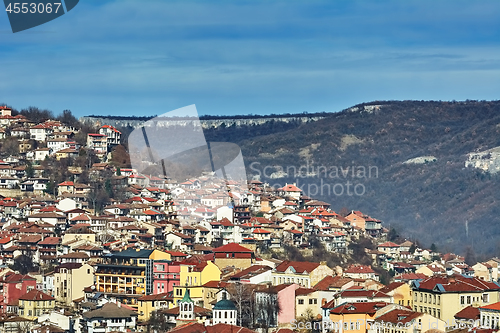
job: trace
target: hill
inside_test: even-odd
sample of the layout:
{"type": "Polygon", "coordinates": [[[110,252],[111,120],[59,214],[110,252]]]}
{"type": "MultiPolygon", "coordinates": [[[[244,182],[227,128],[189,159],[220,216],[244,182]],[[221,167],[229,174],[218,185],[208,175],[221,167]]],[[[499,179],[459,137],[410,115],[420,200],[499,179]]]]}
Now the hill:
{"type": "Polygon", "coordinates": [[[217,128],[205,129],[206,140],[219,142],[221,138],[240,144],[250,177],[260,176],[261,180],[274,184],[295,183],[309,195],[331,203],[334,209],[339,210],[344,207],[361,210],[382,220],[386,224],[427,244],[436,243],[441,251],[457,251],[463,253],[466,245],[471,245],[477,253],[500,255],[500,248],[497,244],[500,234],[499,175],[464,166],[470,152],[486,150],[500,145],[500,101],[437,102],[415,101],[378,101],[358,105],[338,113],[333,113],[318,121],[271,129],[270,123],[237,128],[217,128]]]}

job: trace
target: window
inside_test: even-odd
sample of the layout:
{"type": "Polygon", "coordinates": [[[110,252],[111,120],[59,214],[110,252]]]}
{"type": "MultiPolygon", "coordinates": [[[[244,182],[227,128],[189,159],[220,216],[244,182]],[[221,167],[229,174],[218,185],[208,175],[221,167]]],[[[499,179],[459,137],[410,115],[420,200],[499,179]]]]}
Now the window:
{"type": "Polygon", "coordinates": [[[489,295],[485,293],[485,294],[482,295],[482,302],[487,303],[489,302],[489,295]]]}
{"type": "Polygon", "coordinates": [[[440,305],[440,295],[438,295],[437,302],[438,305],[440,305]]]}
{"type": "Polygon", "coordinates": [[[467,304],[471,304],[471,296],[467,296],[467,304]]]}
{"type": "Polygon", "coordinates": [[[309,303],[310,305],[313,304],[313,299],[309,299],[309,303]]]}
{"type": "Polygon", "coordinates": [[[304,303],[304,299],[298,299],[298,303],[299,305],[303,305],[304,303]]]}
{"type": "Polygon", "coordinates": [[[461,296],[460,299],[460,304],[463,305],[465,304],[465,296],[461,296]]]}

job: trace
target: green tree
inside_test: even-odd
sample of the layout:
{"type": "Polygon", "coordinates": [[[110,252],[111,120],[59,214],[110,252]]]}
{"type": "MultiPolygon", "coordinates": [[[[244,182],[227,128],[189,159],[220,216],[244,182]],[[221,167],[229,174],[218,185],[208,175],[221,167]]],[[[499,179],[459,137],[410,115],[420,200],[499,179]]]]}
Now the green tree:
{"type": "Polygon", "coordinates": [[[11,269],[15,271],[19,271],[20,274],[27,274],[30,272],[36,271],[38,267],[37,267],[33,261],[33,255],[27,254],[22,254],[15,258],[14,260],[14,264],[10,266],[11,269]]]}
{"type": "Polygon", "coordinates": [[[172,325],[167,322],[166,319],[165,314],[164,314],[159,310],[158,310],[151,312],[151,313],[147,326],[147,333],[165,332],[169,331],[172,327],[172,325]]]}
{"type": "Polygon", "coordinates": [[[78,128],[80,127],[80,123],[76,117],[74,116],[70,110],[64,110],[63,113],[58,116],[57,119],[58,120],[63,123],[73,127],[78,128]]]}
{"type": "Polygon", "coordinates": [[[32,163],[30,161],[26,161],[26,163],[25,174],[27,178],[31,178],[34,177],[34,169],[32,163]]]}
{"type": "Polygon", "coordinates": [[[396,241],[400,236],[399,235],[396,229],[392,227],[389,231],[388,236],[388,240],[392,242],[396,241]]]}
{"type": "Polygon", "coordinates": [[[470,246],[467,246],[466,251],[465,257],[464,259],[466,264],[470,266],[474,265],[478,262],[477,261],[474,249],[470,246]]]}

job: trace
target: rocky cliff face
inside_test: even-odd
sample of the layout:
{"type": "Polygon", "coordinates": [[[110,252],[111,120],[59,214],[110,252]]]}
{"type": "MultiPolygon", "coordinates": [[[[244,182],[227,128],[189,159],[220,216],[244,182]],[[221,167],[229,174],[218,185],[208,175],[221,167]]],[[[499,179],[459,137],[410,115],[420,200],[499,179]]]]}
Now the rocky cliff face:
{"type": "MultiPolygon", "coordinates": [[[[233,126],[238,127],[252,125],[262,125],[271,121],[288,123],[291,122],[297,122],[306,123],[320,120],[324,118],[323,116],[300,116],[279,117],[271,117],[239,118],[200,119],[203,129],[214,128],[218,128],[222,126],[227,127],[233,126]]],[[[80,122],[93,124],[96,125],[110,125],[116,127],[131,127],[135,128],[143,126],[147,120],[124,119],[107,117],[86,116],[79,118],[80,122]]],[[[154,124],[159,127],[187,126],[196,124],[195,119],[155,118],[154,124]]]]}

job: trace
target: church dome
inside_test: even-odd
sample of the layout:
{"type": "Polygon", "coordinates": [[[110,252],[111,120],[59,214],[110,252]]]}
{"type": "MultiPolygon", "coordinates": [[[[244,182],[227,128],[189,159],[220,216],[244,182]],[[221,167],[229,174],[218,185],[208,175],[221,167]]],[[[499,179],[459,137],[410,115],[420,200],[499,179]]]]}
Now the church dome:
{"type": "Polygon", "coordinates": [[[213,310],[237,310],[235,304],[231,300],[223,299],[222,299],[215,304],[213,310]]]}

